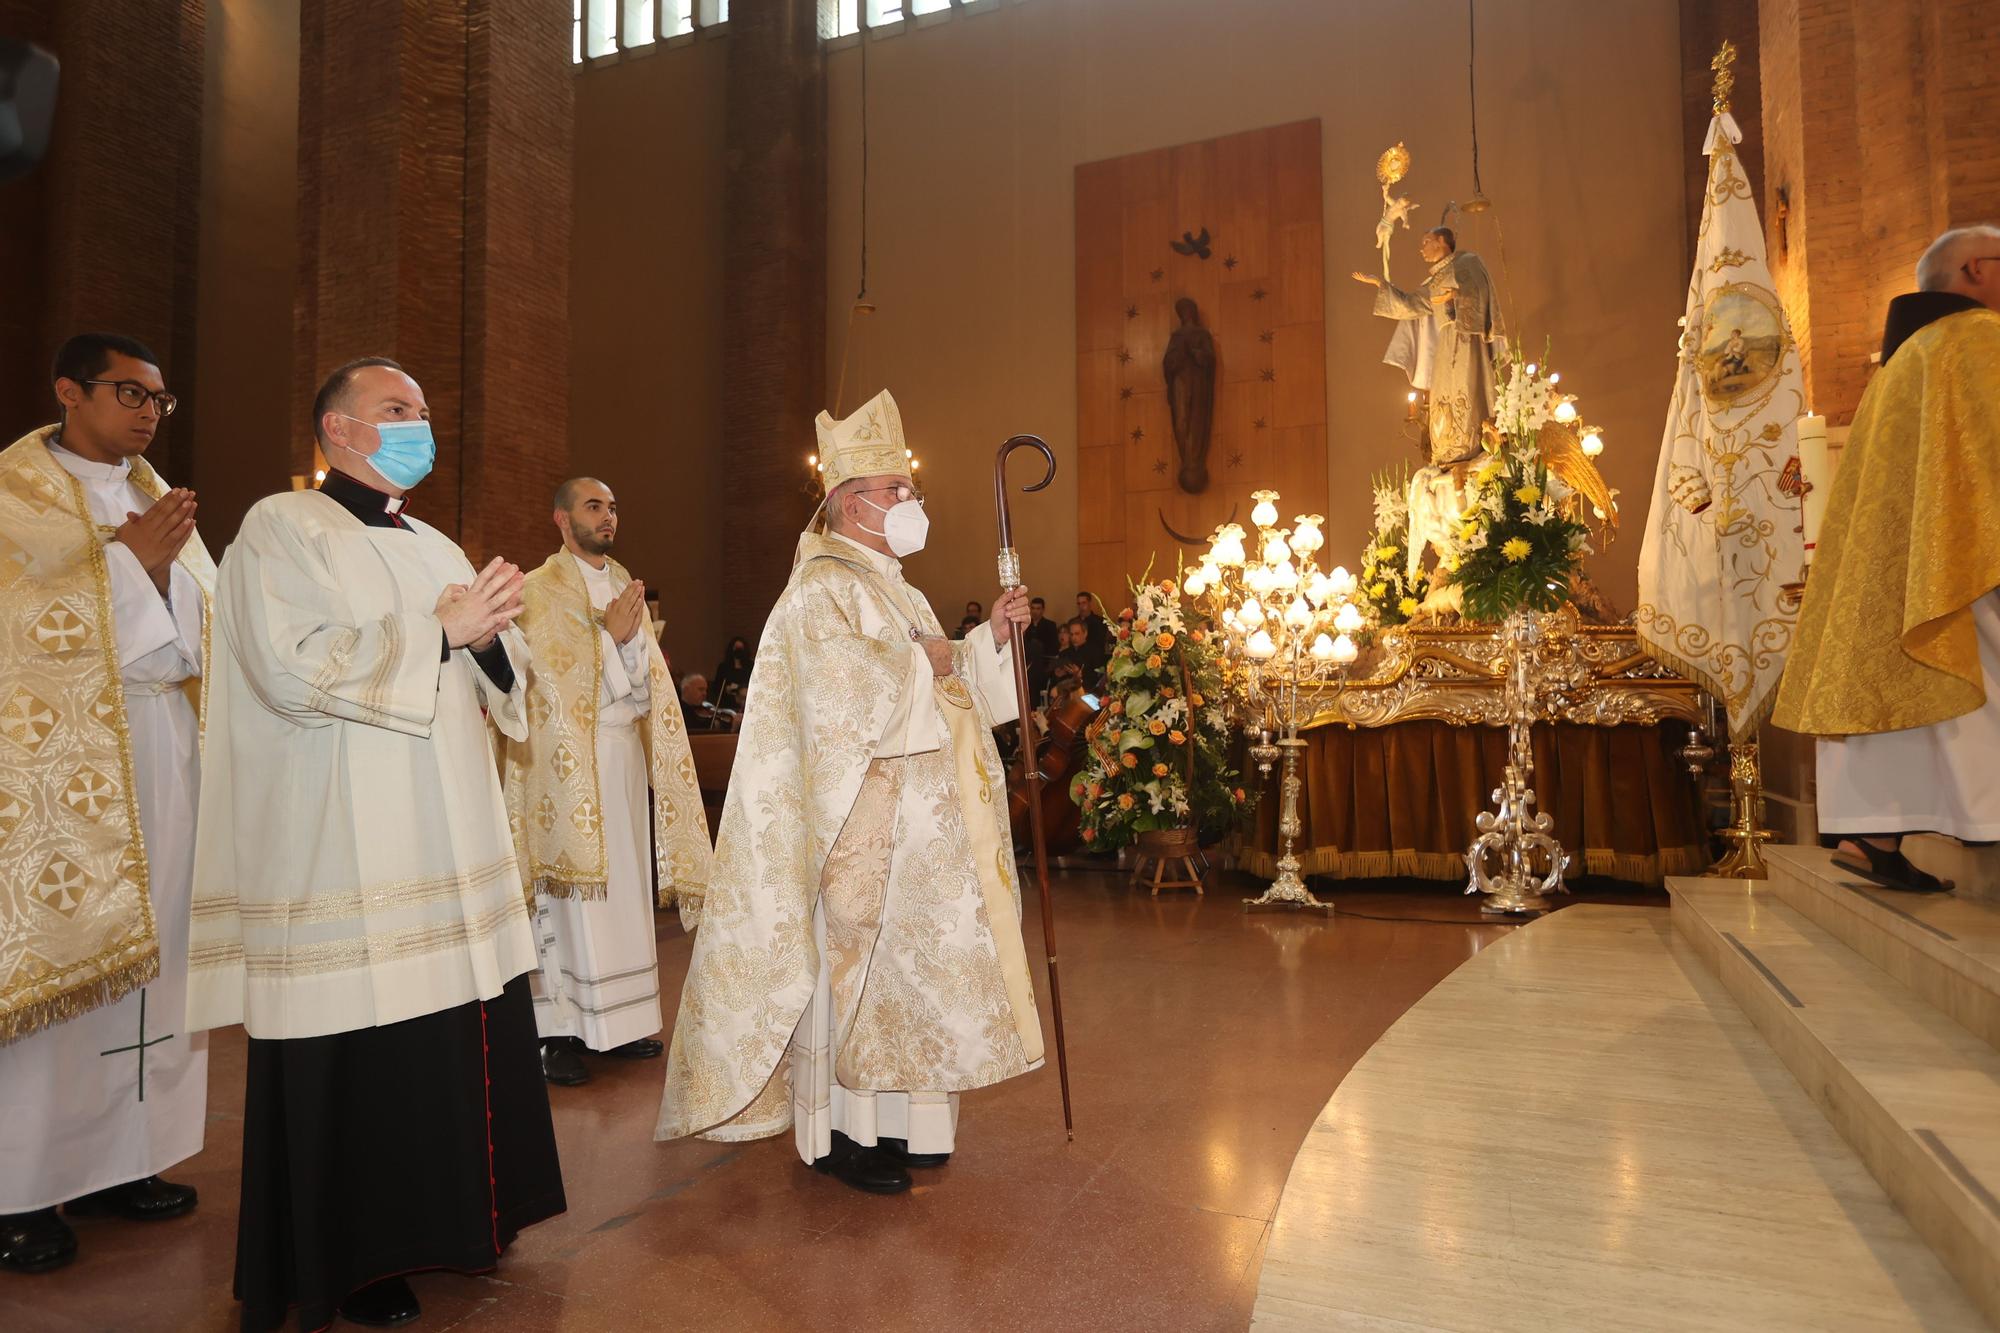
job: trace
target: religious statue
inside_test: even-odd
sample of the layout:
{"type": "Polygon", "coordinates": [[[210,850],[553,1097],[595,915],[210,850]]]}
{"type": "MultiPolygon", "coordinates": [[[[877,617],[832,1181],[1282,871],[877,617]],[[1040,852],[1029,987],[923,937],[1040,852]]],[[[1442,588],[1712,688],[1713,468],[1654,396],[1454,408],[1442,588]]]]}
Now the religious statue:
{"type": "Polygon", "coordinates": [[[1181,490],[1192,495],[1202,493],[1209,486],[1208,457],[1212,433],[1217,375],[1217,353],[1213,334],[1201,324],[1196,301],[1184,296],[1174,304],[1180,324],[1171,335],[1162,363],[1172,426],[1179,462],[1177,481],[1181,490]]]}
{"type": "Polygon", "coordinates": [[[1412,388],[1428,393],[1426,452],[1431,465],[1446,466],[1475,457],[1481,449],[1481,426],[1492,417],[1495,398],[1493,344],[1495,333],[1494,295],[1489,272],[1477,254],[1457,251],[1454,233],[1442,225],[1425,233],[1419,243],[1420,254],[1431,266],[1421,284],[1406,290],[1372,274],[1355,271],[1353,279],[1377,287],[1374,314],[1399,322],[1382,360],[1404,371],[1412,388]]]}

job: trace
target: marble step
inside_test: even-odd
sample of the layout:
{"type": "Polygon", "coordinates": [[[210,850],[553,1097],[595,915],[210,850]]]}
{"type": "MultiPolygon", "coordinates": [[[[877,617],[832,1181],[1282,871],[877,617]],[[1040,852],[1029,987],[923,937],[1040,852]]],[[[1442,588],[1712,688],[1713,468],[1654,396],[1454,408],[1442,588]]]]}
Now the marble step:
{"type": "Polygon", "coordinates": [[[2000,1053],[1882,969],[1785,904],[1777,888],[1741,880],[1671,879],[1673,923],[1723,983],[1773,1049],[1992,1323],[2000,1326],[2000,1053]]]}
{"type": "Polygon", "coordinates": [[[1909,859],[1921,869],[1955,883],[1957,897],[2000,903],[2000,845],[1984,847],[1969,847],[1948,838],[1925,833],[1905,838],[1904,849],[1909,859]]]}
{"type": "Polygon", "coordinates": [[[1833,852],[1813,847],[1768,847],[1772,884],[1785,904],[1837,938],[1994,1047],[2000,1048],[2000,902],[1951,895],[1914,895],[1881,889],[1832,865],[1833,852]]]}

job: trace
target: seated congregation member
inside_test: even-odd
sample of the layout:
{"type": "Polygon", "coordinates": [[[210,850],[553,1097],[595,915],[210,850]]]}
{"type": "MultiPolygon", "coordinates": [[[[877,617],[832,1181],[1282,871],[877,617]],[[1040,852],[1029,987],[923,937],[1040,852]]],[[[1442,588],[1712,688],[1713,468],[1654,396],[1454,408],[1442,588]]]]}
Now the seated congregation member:
{"type": "Polygon", "coordinates": [[[709,681],[698,673],[690,673],[682,678],[680,685],[680,706],[686,731],[708,731],[716,728],[718,720],[716,710],[708,700],[709,681]]]}
{"type": "Polygon", "coordinates": [[[1030,1071],[1044,1050],[1021,934],[1019,888],[1002,803],[991,798],[1003,776],[991,729],[1017,715],[1007,642],[1027,618],[1025,589],[1002,595],[991,621],[957,644],[947,640],[929,602],[904,580],[900,560],[924,547],[929,523],[910,471],[897,407],[886,391],[845,421],[817,420],[827,522],[802,533],[790,581],[765,626],[705,902],[682,897],[683,917],[697,933],[672,1041],[656,1137],[749,1140],[791,1133],[800,1159],[860,1190],[887,1194],[911,1188],[910,1168],[942,1164],[957,1146],[958,1094],[1030,1071]]]}
{"type": "Polygon", "coordinates": [[[754,662],[747,640],[740,636],[732,637],[723,658],[708,684],[715,708],[740,712],[743,707],[754,662]]]}
{"type": "Polygon", "coordinates": [[[1913,865],[1901,850],[1903,835],[1927,831],[1978,843],[2000,839],[2000,227],[1947,231],[1927,250],[1917,267],[1918,291],[1890,302],[1880,368],[1862,396],[1834,480],[1773,722],[1817,737],[1817,810],[1821,829],[1839,838],[1836,863],[1861,878],[1892,889],[1933,892],[1951,887],[1913,865]]]}
{"type": "Polygon", "coordinates": [[[80,334],[64,343],[53,368],[61,421],[31,433],[0,454],[0,609],[0,698],[33,699],[7,733],[7,791],[0,798],[0,936],[10,943],[0,967],[0,1254],[0,1269],[39,1273],[73,1259],[78,1239],[62,1216],[110,1215],[144,1222],[176,1217],[196,1206],[196,1190],[155,1174],[201,1150],[206,1112],[207,1038],[186,1029],[187,930],[200,769],[198,710],[214,567],[196,531],[193,492],[168,488],[142,456],[175,406],[151,350],[118,334],[80,334]]]}
{"type": "Polygon", "coordinates": [[[645,588],[611,557],[620,521],[614,494],[595,478],[572,478],[557,489],[552,512],[563,546],[525,580],[518,626],[529,647],[527,740],[507,744],[506,789],[524,881],[533,901],[539,964],[533,1000],[545,1078],[563,1086],[581,1085],[591,1077],[580,1055],[586,1050],[621,1059],[652,1059],[663,1051],[654,916],[655,895],[666,906],[677,894],[705,888],[711,848],[691,760],[665,659],[646,625],[645,588]]]}
{"type": "Polygon", "coordinates": [[[407,1322],[420,1308],[406,1275],[431,1269],[490,1270],[519,1230],[566,1207],[529,993],[536,948],[483,709],[510,740],[526,739],[526,645],[512,623],[521,610],[521,571],[497,557],[476,572],[455,542],[404,513],[409,492],[428,476],[436,453],[422,388],[393,361],[370,357],[336,369],[315,398],[313,427],[330,467],[320,488],[270,496],[251,508],[220,566],[193,910],[189,1024],[197,1030],[241,1022],[249,1035],[235,1285],[246,1330],[277,1328],[295,1306],[299,1328],[407,1322]]]}

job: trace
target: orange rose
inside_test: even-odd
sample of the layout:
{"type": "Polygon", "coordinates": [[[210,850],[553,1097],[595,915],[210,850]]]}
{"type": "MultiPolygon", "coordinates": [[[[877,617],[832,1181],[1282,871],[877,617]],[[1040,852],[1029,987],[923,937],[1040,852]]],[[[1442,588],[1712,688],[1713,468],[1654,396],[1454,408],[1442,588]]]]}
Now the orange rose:
{"type": "Polygon", "coordinates": [[[1175,640],[1173,635],[1169,632],[1162,632],[1157,637],[1156,642],[1158,647],[1163,650],[1171,649],[1174,645],[1175,640]]]}
{"type": "Polygon", "coordinates": [[[1124,711],[1124,704],[1122,700],[1113,700],[1109,706],[1109,712],[1114,715],[1121,715],[1124,711]]]}
{"type": "Polygon", "coordinates": [[[1193,641],[1198,644],[1206,642],[1207,635],[1205,631],[1201,629],[1195,629],[1191,634],[1193,641]]]}
{"type": "Polygon", "coordinates": [[[1118,801],[1118,805],[1121,810],[1129,810],[1133,808],[1134,802],[1134,797],[1129,793],[1119,795],[1118,801]]]}
{"type": "Polygon", "coordinates": [[[1128,640],[1131,636],[1131,630],[1122,627],[1117,634],[1117,638],[1121,641],[1128,640]]]}
{"type": "Polygon", "coordinates": [[[1148,730],[1152,735],[1157,736],[1164,734],[1167,729],[1165,723],[1158,719],[1154,719],[1148,725],[1148,730]]]}
{"type": "Polygon", "coordinates": [[[1170,685],[1162,688],[1161,693],[1163,698],[1170,699],[1176,697],[1176,688],[1170,685]]]}
{"type": "Polygon", "coordinates": [[[1194,692],[1190,697],[1190,702],[1193,707],[1198,708],[1204,705],[1204,697],[1198,692],[1194,692]]]}
{"type": "Polygon", "coordinates": [[[1162,762],[1154,764],[1152,772],[1154,777],[1158,778],[1162,778],[1167,776],[1170,770],[1166,764],[1162,762]]]}
{"type": "Polygon", "coordinates": [[[1149,622],[1142,618],[1135,622],[1134,629],[1141,634],[1145,634],[1149,632],[1149,622]]]}
{"type": "Polygon", "coordinates": [[[1137,767],[1138,759],[1136,753],[1128,751],[1122,755],[1121,760],[1123,766],[1129,769],[1137,767]]]}
{"type": "Polygon", "coordinates": [[[1094,841],[1097,835],[1094,829],[1086,827],[1081,830],[1081,837],[1086,842],[1090,842],[1094,841]]]}
{"type": "Polygon", "coordinates": [[[1238,787],[1233,794],[1236,801],[1240,802],[1247,798],[1244,788],[1238,787]]]}
{"type": "Polygon", "coordinates": [[[1171,595],[1176,591],[1176,585],[1173,580],[1163,579],[1159,585],[1161,592],[1171,595]]]}
{"type": "Polygon", "coordinates": [[[1175,745],[1185,744],[1186,738],[1185,734],[1178,730],[1174,730],[1169,735],[1170,741],[1175,745]]]}
{"type": "Polygon", "coordinates": [[[1103,789],[1100,783],[1093,782],[1089,786],[1089,795],[1092,800],[1100,799],[1103,793],[1103,789]]]}
{"type": "Polygon", "coordinates": [[[1156,653],[1149,656],[1146,660],[1147,668],[1155,670],[1160,668],[1162,664],[1162,658],[1156,653]]]}

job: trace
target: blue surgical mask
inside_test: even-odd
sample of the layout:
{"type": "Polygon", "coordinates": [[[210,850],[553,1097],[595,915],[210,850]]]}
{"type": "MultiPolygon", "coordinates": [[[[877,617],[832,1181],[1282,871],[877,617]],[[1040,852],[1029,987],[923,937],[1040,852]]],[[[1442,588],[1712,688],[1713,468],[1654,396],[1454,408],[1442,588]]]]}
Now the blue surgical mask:
{"type": "Polygon", "coordinates": [[[363,422],[350,416],[349,420],[374,427],[378,435],[379,446],[376,452],[365,457],[369,465],[391,484],[406,490],[413,488],[428,476],[435,464],[436,448],[430,423],[423,419],[408,421],[363,422]]]}

